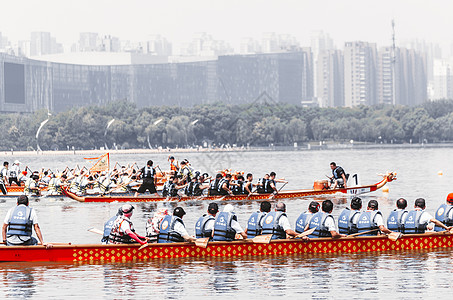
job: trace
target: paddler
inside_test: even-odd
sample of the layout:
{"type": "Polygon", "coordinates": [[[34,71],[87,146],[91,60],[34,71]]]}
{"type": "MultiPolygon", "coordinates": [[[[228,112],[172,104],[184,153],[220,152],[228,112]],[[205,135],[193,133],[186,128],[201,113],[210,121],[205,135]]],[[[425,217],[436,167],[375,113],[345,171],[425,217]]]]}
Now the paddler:
{"type": "Polygon", "coordinates": [[[137,197],[139,193],[142,194],[146,192],[148,190],[152,195],[157,196],[158,196],[157,191],[155,185],[157,177],[156,176],[156,171],[154,167],[153,166],[153,161],[149,159],[146,166],[141,169],[137,174],[137,179],[140,175],[143,179],[143,181],[139,188],[135,194],[135,197],[137,197]]]}
{"type": "Polygon", "coordinates": [[[8,183],[8,177],[7,179],[8,170],[8,166],[9,164],[6,160],[3,165],[3,167],[0,171],[0,189],[3,194],[6,195],[7,193],[6,183],[8,183]]]}
{"type": "Polygon", "coordinates": [[[214,229],[215,219],[216,216],[219,210],[218,207],[217,203],[210,203],[207,210],[207,214],[205,214],[199,218],[195,225],[195,230],[196,238],[204,238],[208,237],[208,238],[212,239],[212,234],[214,229]]]}
{"type": "Polygon", "coordinates": [[[396,203],[397,209],[394,209],[390,214],[387,220],[387,228],[390,230],[398,232],[402,232],[404,227],[404,223],[407,217],[408,213],[406,209],[407,205],[407,201],[403,198],[399,198],[396,203]]]}
{"type": "Polygon", "coordinates": [[[276,184],[277,182],[282,183],[287,183],[289,182],[283,179],[275,179],[276,175],[276,173],[275,172],[271,172],[269,175],[269,179],[266,182],[265,189],[265,193],[270,193],[274,194],[274,195],[278,193],[278,191],[276,187],[276,184]]]}
{"type": "MultiPolygon", "coordinates": [[[[435,218],[442,223],[447,226],[453,226],[453,193],[449,193],[451,194],[448,194],[446,199],[446,203],[440,205],[435,214],[435,218]]],[[[436,225],[434,229],[436,231],[442,231],[442,227],[436,225]]]]}
{"type": "Polygon", "coordinates": [[[61,174],[60,176],[51,178],[51,179],[47,188],[47,195],[61,195],[62,193],[62,187],[66,185],[65,184],[67,178],[66,174],[61,174]]]}
{"type": "Polygon", "coordinates": [[[218,191],[219,195],[228,195],[233,196],[233,193],[230,187],[230,185],[232,178],[231,174],[227,174],[226,173],[225,178],[221,179],[218,186],[218,191]]]}
{"type": "Polygon", "coordinates": [[[104,231],[103,236],[101,240],[102,244],[107,244],[109,240],[109,237],[115,221],[117,218],[123,214],[122,207],[120,207],[117,212],[115,216],[111,217],[104,225],[104,231]]]}
{"type": "Polygon", "coordinates": [[[148,240],[147,238],[139,235],[135,232],[134,227],[130,219],[133,213],[134,206],[128,204],[124,204],[121,208],[122,214],[115,219],[113,226],[110,233],[108,243],[111,244],[124,244],[139,243],[143,246],[148,240]]]}
{"type": "Polygon", "coordinates": [[[177,175],[178,171],[180,167],[178,162],[179,161],[175,160],[174,156],[170,156],[169,155],[168,160],[170,163],[170,174],[173,175],[177,175]]]}
{"type": "Polygon", "coordinates": [[[146,226],[146,236],[149,240],[148,243],[156,243],[158,238],[160,225],[165,216],[169,215],[168,210],[167,208],[160,208],[154,213],[153,217],[148,219],[146,226]]]}
{"type": "Polygon", "coordinates": [[[176,207],[173,212],[173,216],[167,215],[162,221],[160,225],[158,239],[158,243],[165,243],[182,242],[186,241],[191,242],[195,241],[196,239],[188,234],[182,219],[186,213],[182,207],[176,207]]]}
{"type": "Polygon", "coordinates": [[[320,205],[317,201],[312,201],[309,205],[308,210],[300,214],[296,221],[295,230],[297,233],[301,233],[305,231],[306,226],[309,224],[312,217],[315,214],[319,211],[320,205]]]}
{"type": "Polygon", "coordinates": [[[263,201],[260,205],[260,210],[253,213],[251,215],[248,220],[247,225],[247,227],[245,233],[247,234],[247,238],[250,239],[255,237],[256,236],[261,235],[263,224],[264,217],[270,212],[271,208],[271,203],[267,201],[263,201]]]}
{"type": "Polygon", "coordinates": [[[321,207],[322,211],[319,212],[313,215],[308,225],[307,226],[305,231],[315,228],[314,232],[307,237],[314,238],[326,237],[339,238],[347,235],[340,234],[336,231],[335,222],[333,217],[331,213],[333,209],[333,204],[331,200],[323,200],[321,207]]]}
{"type": "Polygon", "coordinates": [[[38,195],[40,194],[40,190],[38,182],[39,180],[39,176],[34,174],[26,181],[24,189],[24,194],[29,196],[32,195],[38,195]]]}
{"type": "Polygon", "coordinates": [[[415,199],[414,210],[410,211],[407,216],[404,225],[404,234],[416,234],[425,233],[427,230],[432,231],[435,225],[442,228],[446,230],[449,230],[453,227],[449,227],[444,224],[431,216],[432,215],[425,211],[426,206],[425,203],[425,199],[421,198],[415,199]]]}
{"type": "Polygon", "coordinates": [[[378,209],[378,202],[375,200],[370,200],[368,203],[367,210],[361,213],[358,218],[357,227],[358,233],[364,232],[372,230],[376,230],[375,231],[362,235],[364,236],[371,236],[376,235],[380,232],[387,234],[393,233],[392,231],[385,227],[383,218],[382,214],[378,209]]]}
{"type": "Polygon", "coordinates": [[[44,243],[41,231],[38,222],[38,218],[35,210],[29,207],[29,198],[25,195],[20,195],[17,200],[17,205],[9,210],[6,215],[2,229],[3,242],[8,246],[20,246],[37,245],[38,241],[32,235],[32,229],[33,227],[39,240],[39,244],[45,246],[46,248],[50,248],[54,245],[50,244],[44,243]]]}
{"type": "MultiPolygon", "coordinates": [[[[268,234],[272,234],[271,240],[278,239],[286,239],[287,235],[291,237],[294,237],[298,235],[298,233],[291,229],[290,223],[286,215],[286,205],[282,202],[278,202],[275,206],[275,211],[269,212],[265,217],[262,226],[262,230],[261,234],[264,235],[268,234]]],[[[303,239],[307,240],[309,238],[304,235],[303,239]]]]}
{"type": "Polygon", "coordinates": [[[227,204],[224,208],[222,212],[217,215],[214,226],[213,241],[231,241],[235,239],[237,234],[243,238],[243,239],[247,239],[247,235],[238,222],[237,217],[234,212],[234,208],[231,204],[227,204]]]}
{"type": "Polygon", "coordinates": [[[347,206],[340,214],[338,218],[338,223],[339,233],[344,234],[353,234],[358,233],[358,227],[357,227],[360,214],[361,214],[362,205],[362,201],[360,197],[355,197],[351,200],[350,209],[347,206]]]}

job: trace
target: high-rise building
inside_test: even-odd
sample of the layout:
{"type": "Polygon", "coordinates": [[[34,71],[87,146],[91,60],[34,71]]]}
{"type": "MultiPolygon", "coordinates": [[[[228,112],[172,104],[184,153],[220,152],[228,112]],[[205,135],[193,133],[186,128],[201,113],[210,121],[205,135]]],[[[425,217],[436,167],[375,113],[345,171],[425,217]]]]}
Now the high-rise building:
{"type": "Polygon", "coordinates": [[[398,103],[394,98],[394,86],[396,78],[394,78],[393,52],[391,47],[383,47],[378,50],[377,65],[377,103],[391,105],[398,103]]]}
{"type": "Polygon", "coordinates": [[[434,93],[432,96],[432,100],[449,99],[453,99],[453,60],[437,59],[433,62],[434,69],[433,67],[434,74],[433,87],[434,93]]]}
{"type": "Polygon", "coordinates": [[[316,94],[318,101],[320,107],[339,107],[344,106],[344,84],[343,80],[344,76],[344,64],[342,51],[338,50],[325,50],[318,53],[316,68],[316,80],[317,84],[316,89],[316,94]]]}
{"type": "Polygon", "coordinates": [[[426,55],[423,54],[413,49],[397,48],[396,54],[395,71],[395,82],[396,104],[413,106],[418,105],[428,100],[427,92],[428,90],[427,70],[426,55]]]}
{"type": "Polygon", "coordinates": [[[102,37],[101,42],[99,49],[100,51],[105,52],[119,52],[120,50],[120,43],[119,38],[108,35],[105,35],[107,36],[102,37]]]}
{"type": "Polygon", "coordinates": [[[32,32],[31,34],[30,47],[30,56],[39,56],[44,55],[51,54],[51,37],[50,32],[32,32]]]}
{"type": "Polygon", "coordinates": [[[165,38],[160,35],[151,35],[146,44],[147,46],[146,53],[163,56],[171,56],[172,54],[172,44],[168,42],[166,38],[165,38]]]}
{"type": "Polygon", "coordinates": [[[344,92],[345,106],[350,107],[361,105],[374,105],[377,103],[376,60],[377,53],[376,46],[377,44],[359,41],[354,42],[349,42],[345,43],[344,54],[344,92]]]}
{"type": "Polygon", "coordinates": [[[78,51],[83,52],[85,52],[98,51],[99,39],[98,33],[86,32],[82,32],[79,36],[78,51]]]}

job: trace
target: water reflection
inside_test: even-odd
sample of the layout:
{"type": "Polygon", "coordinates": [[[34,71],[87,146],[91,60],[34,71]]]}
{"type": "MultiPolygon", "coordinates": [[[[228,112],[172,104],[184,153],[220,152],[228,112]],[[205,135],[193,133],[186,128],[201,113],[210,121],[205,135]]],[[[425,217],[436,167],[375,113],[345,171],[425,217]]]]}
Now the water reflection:
{"type": "Polygon", "coordinates": [[[26,267],[26,268],[8,271],[2,271],[2,278],[4,293],[6,297],[19,298],[25,299],[29,298],[35,294],[35,279],[33,275],[33,269],[26,267]]]}

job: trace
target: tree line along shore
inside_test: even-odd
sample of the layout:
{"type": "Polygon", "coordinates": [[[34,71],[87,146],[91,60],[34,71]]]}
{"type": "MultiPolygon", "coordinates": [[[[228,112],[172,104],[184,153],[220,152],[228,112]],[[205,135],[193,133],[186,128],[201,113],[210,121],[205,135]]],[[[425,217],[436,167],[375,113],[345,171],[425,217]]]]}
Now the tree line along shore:
{"type": "Polygon", "coordinates": [[[238,105],[229,105],[221,103],[208,104],[191,107],[150,107],[140,108],[126,101],[116,101],[103,106],[96,106],[76,108],[49,116],[47,111],[42,110],[31,114],[5,113],[0,115],[0,123],[3,129],[0,133],[1,141],[0,151],[30,151],[37,150],[38,146],[43,150],[82,150],[101,149],[106,146],[111,149],[143,149],[156,148],[217,147],[234,146],[238,147],[289,146],[317,141],[340,143],[346,142],[390,144],[419,143],[436,143],[453,141],[453,100],[442,100],[413,107],[401,106],[360,106],[352,108],[330,108],[302,107],[297,105],[274,103],[258,103],[238,105]],[[37,134],[43,121],[48,120],[41,129],[37,134]]]}

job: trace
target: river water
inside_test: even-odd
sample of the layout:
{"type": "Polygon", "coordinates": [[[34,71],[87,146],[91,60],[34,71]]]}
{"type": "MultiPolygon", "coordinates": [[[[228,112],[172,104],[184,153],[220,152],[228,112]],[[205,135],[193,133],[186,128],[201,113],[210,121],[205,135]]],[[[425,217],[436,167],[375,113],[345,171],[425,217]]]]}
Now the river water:
{"type": "MultiPolygon", "coordinates": [[[[186,259],[166,259],[132,263],[85,264],[27,263],[0,263],[0,298],[103,298],[124,299],[221,297],[268,298],[277,296],[322,299],[364,298],[369,299],[415,299],[453,296],[451,273],[453,262],[453,250],[436,250],[333,255],[297,255],[278,257],[186,259]]],[[[396,171],[399,179],[388,184],[389,193],[379,191],[361,196],[365,206],[369,200],[376,199],[385,218],[393,208],[398,198],[405,197],[412,208],[415,198],[422,197],[426,199],[427,209],[432,215],[453,188],[453,165],[450,157],[451,149],[394,149],[375,150],[301,151],[171,153],[179,160],[187,158],[195,168],[213,175],[216,170],[225,168],[253,173],[256,179],[274,170],[279,178],[283,177],[290,182],[283,189],[312,188],[314,180],[324,179],[330,172],[329,162],[334,161],[349,173],[357,173],[361,184],[371,184],[380,181],[379,172],[396,171]]],[[[120,204],[79,203],[69,199],[40,199],[31,201],[30,206],[36,209],[45,242],[100,243],[99,236],[87,231],[91,227],[102,228],[104,222],[116,212],[120,204]]],[[[43,167],[62,169],[85,163],[81,155],[65,156],[34,156],[17,158],[33,170],[43,167]]],[[[164,170],[168,170],[167,153],[144,155],[131,155],[110,153],[111,166],[117,161],[123,165],[136,162],[141,166],[150,158],[164,170]]],[[[165,207],[173,209],[177,204],[163,204],[137,203],[132,220],[138,233],[145,234],[145,222],[156,208],[165,207]]],[[[208,203],[192,203],[178,204],[186,210],[184,221],[189,232],[193,234],[195,221],[206,211],[208,203]]],[[[312,198],[286,200],[288,218],[293,225],[298,215],[305,210],[312,198]]],[[[245,226],[248,216],[260,207],[258,202],[233,202],[240,223],[245,226]]],[[[333,213],[336,217],[349,202],[347,196],[316,197],[316,200],[333,199],[335,206],[333,213]]],[[[0,199],[0,215],[2,221],[8,209],[15,205],[15,199],[0,199]]],[[[8,157],[10,164],[15,158],[8,157]]]]}

